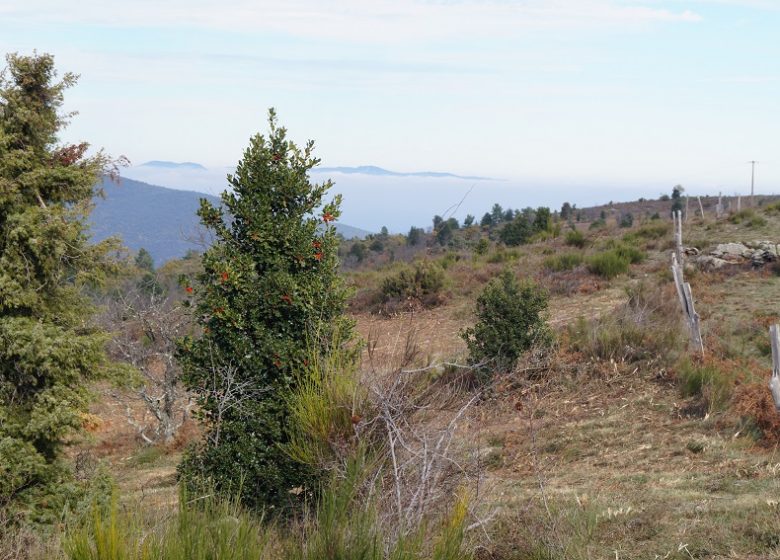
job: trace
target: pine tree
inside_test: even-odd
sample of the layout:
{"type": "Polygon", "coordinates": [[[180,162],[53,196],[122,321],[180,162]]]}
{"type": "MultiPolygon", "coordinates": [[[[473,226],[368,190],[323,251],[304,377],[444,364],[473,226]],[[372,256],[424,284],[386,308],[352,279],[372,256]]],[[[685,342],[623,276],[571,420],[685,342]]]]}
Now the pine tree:
{"type": "Polygon", "coordinates": [[[351,327],[343,316],[345,293],[338,271],[338,240],[332,222],[339,217],[340,196],[323,206],[323,198],[333,183],[311,184],[307,173],[320,162],[313,154],[313,142],[301,149],[286,137],[286,129],[278,127],[274,110],[270,110],[268,136],[254,135],[229,182],[233,190],[223,193],[221,209],[202,199],[199,215],[204,226],[212,231],[216,240],[203,256],[203,273],[186,290],[193,295],[197,320],[202,328],[202,336],[182,340],[179,351],[186,386],[196,394],[207,437],[189,452],[179,470],[191,487],[205,484],[218,492],[241,499],[248,507],[284,506],[304,493],[290,490],[313,486],[312,473],[292,460],[283,449],[290,435],[287,395],[295,386],[297,371],[304,367],[311,347],[325,349],[335,328],[347,334],[351,327]]]}
{"type": "Polygon", "coordinates": [[[112,243],[89,245],[85,221],[98,179],[111,162],[101,153],[87,157],[88,144],[59,145],[57,135],[70,116],[60,114],[64,91],[76,82],[76,76],[66,73],[59,82],[51,55],[19,56],[7,55],[7,69],[0,79],[0,506],[44,522],[61,509],[66,501],[74,495],[68,468],[62,459],[63,446],[82,428],[89,395],[87,382],[110,372],[112,367],[104,351],[106,337],[90,325],[91,305],[82,288],[87,284],[101,281],[112,267],[104,257],[112,243]]]}

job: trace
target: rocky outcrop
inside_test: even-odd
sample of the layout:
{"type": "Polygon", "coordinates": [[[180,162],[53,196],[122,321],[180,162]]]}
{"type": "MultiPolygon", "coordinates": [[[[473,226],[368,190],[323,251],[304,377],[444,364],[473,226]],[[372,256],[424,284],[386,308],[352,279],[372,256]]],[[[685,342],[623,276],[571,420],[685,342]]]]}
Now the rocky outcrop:
{"type": "Polygon", "coordinates": [[[758,267],[770,262],[777,261],[780,250],[778,244],[770,241],[760,240],[746,243],[727,243],[719,244],[712,250],[695,258],[696,265],[705,270],[714,270],[730,264],[741,264],[749,262],[758,267]]]}

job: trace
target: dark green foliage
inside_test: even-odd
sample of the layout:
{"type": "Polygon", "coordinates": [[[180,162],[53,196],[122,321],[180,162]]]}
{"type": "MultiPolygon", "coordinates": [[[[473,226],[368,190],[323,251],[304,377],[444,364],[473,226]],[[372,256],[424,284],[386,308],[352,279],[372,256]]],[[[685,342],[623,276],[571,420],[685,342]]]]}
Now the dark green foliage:
{"type": "Polygon", "coordinates": [[[385,246],[382,238],[375,236],[370,240],[369,249],[374,252],[380,253],[384,250],[385,246]]]}
{"type": "Polygon", "coordinates": [[[138,252],[135,258],[135,266],[141,270],[147,272],[155,272],[154,262],[151,255],[146,249],[142,247],[138,252]]]}
{"type": "Polygon", "coordinates": [[[437,241],[441,246],[445,246],[449,244],[453,239],[453,228],[452,224],[448,221],[443,221],[438,227],[435,231],[435,236],[437,241]]]}
{"type": "Polygon", "coordinates": [[[493,224],[496,225],[500,223],[504,220],[504,211],[501,205],[495,202],[491,210],[491,216],[493,224]]]}
{"type": "Polygon", "coordinates": [[[357,241],[352,244],[349,250],[348,255],[354,257],[358,263],[362,263],[367,255],[368,251],[367,251],[365,243],[361,241],[357,241]]]}
{"type": "Polygon", "coordinates": [[[533,234],[534,230],[532,226],[524,215],[518,214],[513,220],[502,227],[499,233],[499,238],[501,242],[508,246],[517,246],[527,243],[530,238],[533,234]]]}
{"type": "Polygon", "coordinates": [[[141,273],[141,276],[137,283],[138,289],[143,293],[149,295],[160,295],[164,293],[164,289],[161,283],[158,281],[152,256],[146,249],[141,248],[135,258],[135,265],[141,273]]]}
{"type": "Polygon", "coordinates": [[[678,185],[673,188],[671,197],[672,201],[671,212],[681,211],[683,210],[682,195],[684,191],[683,186],[678,185]]]}
{"type": "Polygon", "coordinates": [[[410,229],[406,240],[408,245],[413,246],[417,245],[421,240],[424,233],[423,229],[412,226],[410,229]]]}
{"type": "Polygon", "coordinates": [[[546,319],[548,296],[544,290],[529,282],[520,283],[511,271],[506,270],[497,278],[493,278],[477,298],[476,309],[477,323],[472,327],[463,330],[460,334],[468,346],[471,363],[477,365],[484,376],[488,376],[494,371],[506,371],[512,369],[521,355],[535,345],[550,343],[551,335],[546,319]]]}
{"type": "Polygon", "coordinates": [[[381,290],[385,302],[391,299],[402,300],[412,298],[427,302],[439,295],[445,285],[445,274],[443,269],[438,265],[429,261],[417,261],[411,266],[405,266],[396,273],[384,279],[381,290]]]}
{"type": "Polygon", "coordinates": [[[490,244],[487,238],[482,237],[477,243],[474,249],[474,252],[479,255],[483,255],[487,253],[490,247],[490,244]]]}
{"type": "Polygon", "coordinates": [[[191,488],[204,484],[222,494],[237,495],[249,508],[282,507],[297,498],[289,491],[300,486],[311,488],[317,480],[282,450],[291,432],[286,397],[294,387],[297,372],[314,346],[324,350],[335,328],[348,335],[351,327],[342,316],[346,294],[338,272],[337,248],[338,240],[332,222],[339,217],[339,197],[323,206],[323,198],[333,183],[310,184],[307,173],[319,163],[310,140],[302,149],[286,138],[286,130],[277,126],[274,110],[270,110],[268,136],[254,135],[229,181],[233,189],[222,194],[223,207],[217,208],[204,199],[199,214],[203,225],[212,232],[216,240],[203,256],[203,271],[192,286],[196,318],[203,330],[201,337],[182,339],[178,353],[186,387],[196,395],[205,436],[201,444],[189,451],[179,471],[191,488]]]}
{"type": "Polygon", "coordinates": [[[633,226],[634,219],[632,214],[629,212],[623,215],[622,215],[619,223],[619,227],[624,228],[629,228],[633,226]]]}
{"type": "Polygon", "coordinates": [[[470,227],[474,224],[475,218],[473,215],[469,214],[465,217],[463,224],[464,227],[470,227]]]}
{"type": "Polygon", "coordinates": [[[588,270],[593,273],[607,279],[611,279],[621,274],[629,272],[630,259],[614,248],[592,256],[587,261],[588,270]]]}
{"type": "Polygon", "coordinates": [[[566,235],[564,241],[566,245],[573,246],[579,248],[584,248],[587,243],[587,240],[584,234],[577,230],[570,230],[566,235]]]}
{"type": "Polygon", "coordinates": [[[564,202],[561,208],[560,215],[561,219],[568,220],[572,217],[573,213],[573,209],[572,205],[568,202],[564,202]]]}
{"type": "Polygon", "coordinates": [[[494,224],[493,216],[489,213],[485,213],[482,218],[479,224],[483,227],[489,228],[493,226],[494,224]]]}
{"type": "Polygon", "coordinates": [[[533,225],[534,232],[547,232],[551,231],[553,222],[550,209],[546,207],[540,207],[536,209],[533,225]]]}
{"type": "Polygon", "coordinates": [[[16,514],[47,522],[60,513],[77,489],[62,458],[63,447],[81,431],[89,400],[88,381],[113,372],[105,352],[106,336],[89,325],[93,307],[81,288],[100,282],[116,268],[105,259],[108,250],[116,247],[115,243],[88,244],[86,218],[98,179],[111,162],[102,154],[86,157],[87,144],[57,145],[57,136],[67,117],[60,115],[64,91],[76,82],[75,76],[66,73],[58,83],[51,55],[7,56],[7,72],[0,76],[0,507],[10,520],[16,514]]]}

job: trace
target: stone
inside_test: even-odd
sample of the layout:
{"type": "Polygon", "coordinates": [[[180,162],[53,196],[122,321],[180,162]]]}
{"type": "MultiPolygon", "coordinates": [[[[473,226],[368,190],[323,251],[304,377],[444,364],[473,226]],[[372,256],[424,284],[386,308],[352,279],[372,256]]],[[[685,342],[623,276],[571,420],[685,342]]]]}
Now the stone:
{"type": "Polygon", "coordinates": [[[716,270],[730,264],[728,261],[714,256],[702,255],[697,258],[696,261],[697,265],[703,270],[707,271],[716,270]]]}

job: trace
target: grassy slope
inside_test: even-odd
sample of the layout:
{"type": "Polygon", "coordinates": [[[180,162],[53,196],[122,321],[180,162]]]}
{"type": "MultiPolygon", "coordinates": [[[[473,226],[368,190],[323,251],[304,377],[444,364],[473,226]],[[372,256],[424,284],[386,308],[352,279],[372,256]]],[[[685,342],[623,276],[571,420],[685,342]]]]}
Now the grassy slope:
{"type": "MultiPolygon", "coordinates": [[[[587,363],[578,368],[588,374],[577,377],[561,372],[545,383],[499,386],[496,396],[479,407],[462,433],[463,439],[482,441],[487,474],[479,504],[488,513],[497,508],[500,513],[487,528],[493,540],[488,544],[493,558],[780,558],[780,456],[745,436],[732,413],[718,412],[703,418],[686,416],[691,401],[682,398],[671,372],[619,363],[587,363]]],[[[754,375],[768,377],[769,364],[765,349],[765,326],[780,313],[780,277],[744,268],[711,275],[700,273],[690,277],[708,345],[728,346],[730,352],[755,357],[761,367],[754,375]]],[[[451,267],[450,301],[442,307],[386,318],[356,313],[361,336],[378,341],[374,360],[387,364],[402,351],[407,331],[414,330],[423,362],[458,359],[465,350],[456,332],[468,322],[474,295],[485,281],[503,266],[465,259],[451,267]]],[[[585,273],[551,275],[539,272],[544,256],[566,250],[559,239],[522,248],[520,257],[509,266],[552,287],[563,277],[573,276],[574,287],[553,297],[551,323],[562,328],[580,316],[606,315],[625,299],[623,287],[638,278],[667,283],[668,238],[652,243],[648,261],[611,282],[597,281],[585,273]]],[[[101,405],[97,414],[114,417],[95,437],[113,466],[123,493],[158,507],[175,502],[174,470],[180,451],[155,454],[115,443],[129,436],[120,415],[101,405]]],[[[698,245],[741,240],[780,239],[780,217],[769,216],[767,225],[755,228],[723,222],[718,224],[689,223],[684,236],[698,245]]],[[[626,231],[613,229],[596,234],[596,246],[626,231]]]]}

